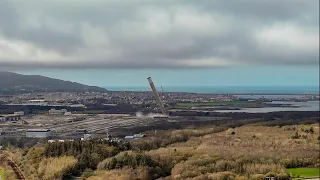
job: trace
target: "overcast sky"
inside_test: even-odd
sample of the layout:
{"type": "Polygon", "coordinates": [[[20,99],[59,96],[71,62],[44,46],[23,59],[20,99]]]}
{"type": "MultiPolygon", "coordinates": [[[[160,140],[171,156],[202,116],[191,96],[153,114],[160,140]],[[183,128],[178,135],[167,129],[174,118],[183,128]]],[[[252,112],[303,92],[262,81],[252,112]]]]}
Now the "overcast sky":
{"type": "Polygon", "coordinates": [[[5,70],[16,69],[35,69],[54,68],[77,69],[81,68],[124,69],[188,69],[232,67],[299,67],[305,69],[319,67],[319,0],[202,0],[198,1],[190,0],[26,0],[0,0],[0,67],[5,70]]]}

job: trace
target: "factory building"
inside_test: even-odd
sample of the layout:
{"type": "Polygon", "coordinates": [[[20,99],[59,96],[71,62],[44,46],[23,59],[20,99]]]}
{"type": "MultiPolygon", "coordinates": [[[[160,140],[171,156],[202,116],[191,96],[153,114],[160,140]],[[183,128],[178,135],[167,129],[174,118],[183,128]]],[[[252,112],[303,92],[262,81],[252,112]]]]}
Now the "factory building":
{"type": "Polygon", "coordinates": [[[12,121],[16,121],[20,120],[20,115],[12,114],[8,114],[10,115],[0,115],[0,122],[12,121]]]}
{"type": "Polygon", "coordinates": [[[49,112],[50,115],[63,115],[68,112],[67,111],[66,109],[57,110],[55,109],[50,109],[49,112]]]}
{"type": "Polygon", "coordinates": [[[50,129],[28,129],[26,132],[26,137],[37,138],[47,138],[52,136],[51,131],[50,129]]]}

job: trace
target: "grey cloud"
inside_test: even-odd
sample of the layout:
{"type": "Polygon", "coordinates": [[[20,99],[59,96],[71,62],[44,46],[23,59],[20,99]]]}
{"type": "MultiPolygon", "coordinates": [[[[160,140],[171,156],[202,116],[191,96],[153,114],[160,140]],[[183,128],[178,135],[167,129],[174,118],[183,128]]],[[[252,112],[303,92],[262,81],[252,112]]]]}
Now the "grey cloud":
{"type": "Polygon", "coordinates": [[[76,1],[50,0],[32,0],[28,1],[14,0],[0,0],[0,67],[8,67],[80,68],[84,67],[101,68],[183,68],[206,67],[259,64],[274,65],[280,64],[291,65],[318,65],[319,51],[319,0],[304,1],[300,0],[214,0],[193,1],[189,0],[165,0],[161,1],[145,0],[127,0],[123,1],[109,0],[80,0],[76,1]]]}

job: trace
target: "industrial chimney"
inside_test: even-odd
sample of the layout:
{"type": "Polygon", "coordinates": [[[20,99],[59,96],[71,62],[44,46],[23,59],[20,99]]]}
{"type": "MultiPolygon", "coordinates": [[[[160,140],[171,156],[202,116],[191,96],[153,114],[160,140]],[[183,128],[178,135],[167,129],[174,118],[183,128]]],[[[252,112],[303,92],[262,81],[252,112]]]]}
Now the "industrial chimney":
{"type": "Polygon", "coordinates": [[[157,92],[156,88],[151,78],[151,77],[146,78],[148,79],[149,83],[155,97],[156,101],[160,108],[163,115],[167,115],[166,111],[160,98],[158,93],[157,92]]]}

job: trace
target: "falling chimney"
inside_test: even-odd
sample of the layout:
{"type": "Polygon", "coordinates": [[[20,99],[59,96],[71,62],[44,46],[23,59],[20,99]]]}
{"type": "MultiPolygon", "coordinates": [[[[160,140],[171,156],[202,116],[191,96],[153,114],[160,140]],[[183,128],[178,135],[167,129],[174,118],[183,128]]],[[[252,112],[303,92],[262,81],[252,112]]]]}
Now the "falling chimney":
{"type": "Polygon", "coordinates": [[[156,101],[160,108],[163,115],[167,115],[166,111],[160,98],[158,93],[157,92],[156,88],[151,78],[151,77],[146,78],[148,79],[149,83],[155,97],[156,101]]]}

